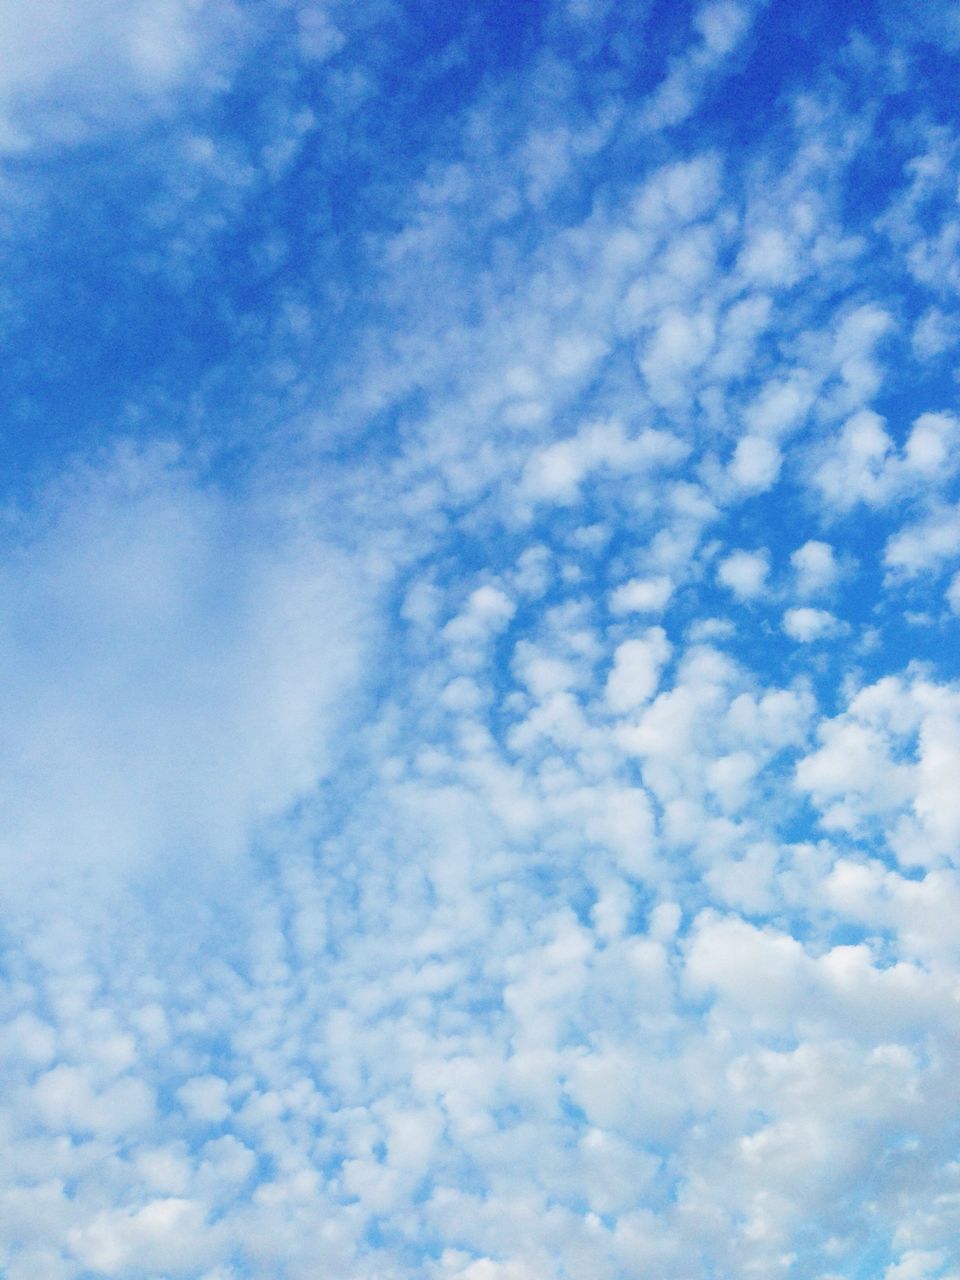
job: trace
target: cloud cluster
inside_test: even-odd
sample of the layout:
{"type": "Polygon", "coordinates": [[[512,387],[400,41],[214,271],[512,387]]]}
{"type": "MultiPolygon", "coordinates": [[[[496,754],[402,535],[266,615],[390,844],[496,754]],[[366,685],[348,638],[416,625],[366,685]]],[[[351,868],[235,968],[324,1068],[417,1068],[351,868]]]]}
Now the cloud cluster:
{"type": "Polygon", "coordinates": [[[133,4],[107,0],[86,0],[78,5],[67,0],[45,0],[26,9],[12,0],[5,0],[0,9],[0,150],[22,153],[37,145],[76,144],[113,129],[171,112],[180,93],[216,90],[235,62],[235,50],[250,33],[250,21],[232,0],[136,0],[133,4]]]}
{"type": "MultiPolygon", "coordinates": [[[[128,440],[45,460],[43,482],[10,486],[3,505],[0,624],[3,978],[0,982],[0,1270],[12,1280],[312,1280],[320,1274],[355,1280],[683,1280],[730,1275],[791,1280],[952,1280],[959,1266],[956,996],[960,967],[960,671],[950,638],[960,606],[955,355],[955,141],[931,120],[938,82],[904,80],[953,55],[950,19],[851,18],[842,46],[793,26],[780,8],[717,1],[674,16],[587,0],[443,18],[398,5],[353,18],[344,6],[151,3],[40,7],[27,24],[0,6],[0,43],[22,52],[0,80],[5,147],[77,164],[78,148],[171,120],[182,142],[199,101],[236,101],[240,125],[212,110],[190,153],[236,200],[183,190],[154,210],[148,257],[169,295],[196,306],[200,243],[225,282],[217,322],[259,366],[254,382],[227,356],[199,396],[193,366],[125,408],[128,440]],[[230,378],[251,391],[250,430],[228,425],[230,378]],[[777,33],[804,53],[769,71],[777,33]],[[282,88],[262,86],[265,52],[285,68],[282,88]],[[317,132],[328,137],[329,170],[311,162],[317,132]]],[[[151,179],[169,195],[169,157],[151,179]]]]}
{"type": "Polygon", "coordinates": [[[208,863],[212,874],[243,853],[258,822],[289,805],[330,770],[338,754],[337,736],[374,635],[372,609],[377,580],[350,549],[323,540],[276,511],[268,494],[245,506],[200,480],[171,446],[145,452],[128,446],[94,468],[79,468],[19,516],[2,571],[3,618],[0,657],[4,695],[2,750],[8,765],[2,788],[4,881],[14,898],[68,885],[81,894],[162,864],[177,877],[208,863]]]}

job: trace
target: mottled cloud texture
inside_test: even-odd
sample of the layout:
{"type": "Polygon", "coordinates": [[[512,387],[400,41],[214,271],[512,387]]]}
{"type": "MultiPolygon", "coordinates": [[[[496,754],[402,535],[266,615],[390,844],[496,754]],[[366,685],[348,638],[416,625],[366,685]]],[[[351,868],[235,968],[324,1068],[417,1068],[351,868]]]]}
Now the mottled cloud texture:
{"type": "Polygon", "coordinates": [[[959,1280],[960,1234],[960,644],[960,127],[955,109],[960,27],[956,5],[537,0],[533,4],[194,0],[0,0],[0,218],[5,463],[0,511],[0,1273],[14,1280],[959,1280]]]}

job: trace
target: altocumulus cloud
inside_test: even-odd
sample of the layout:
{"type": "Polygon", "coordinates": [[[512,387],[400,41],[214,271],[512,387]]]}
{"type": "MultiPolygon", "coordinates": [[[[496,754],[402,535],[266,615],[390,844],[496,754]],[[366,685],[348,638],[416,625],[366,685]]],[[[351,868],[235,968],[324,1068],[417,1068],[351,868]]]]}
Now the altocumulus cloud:
{"type": "Polygon", "coordinates": [[[550,0],[526,5],[152,0],[0,3],[0,231],[11,267],[0,292],[7,457],[0,520],[0,867],[2,871],[0,1270],[11,1280],[718,1280],[954,1280],[960,1272],[960,1065],[954,1028],[960,979],[960,729],[959,268],[956,5],[687,3],[550,0]]]}

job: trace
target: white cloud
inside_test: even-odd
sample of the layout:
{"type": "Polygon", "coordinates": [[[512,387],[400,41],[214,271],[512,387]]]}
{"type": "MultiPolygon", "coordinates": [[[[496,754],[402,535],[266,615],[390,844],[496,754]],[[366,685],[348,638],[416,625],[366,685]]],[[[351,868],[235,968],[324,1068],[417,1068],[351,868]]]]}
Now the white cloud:
{"type": "Polygon", "coordinates": [[[912,336],[912,343],[914,350],[921,359],[928,360],[933,359],[945,353],[960,342],[960,324],[955,317],[948,316],[937,307],[931,307],[916,323],[912,336]]]}
{"type": "Polygon", "coordinates": [[[831,443],[824,460],[815,472],[814,482],[828,505],[839,510],[848,510],[859,502],[875,507],[884,506],[903,494],[926,484],[937,487],[946,482],[958,466],[955,446],[960,437],[960,424],[954,415],[943,413],[923,413],[915,419],[902,451],[898,453],[882,419],[872,411],[863,409],[845,422],[836,441],[831,443]]]}
{"type": "Polygon", "coordinates": [[[814,401],[816,388],[812,378],[804,372],[798,372],[787,378],[772,380],[762,387],[746,410],[746,422],[752,434],[762,437],[767,436],[780,437],[796,429],[804,420],[814,401]]]}
{"type": "Polygon", "coordinates": [[[706,772],[707,789],[718,799],[721,809],[727,813],[734,813],[743,807],[750,795],[752,783],[759,768],[759,762],[750,752],[738,751],[715,758],[708,766],[706,772]]]}
{"type": "Polygon", "coordinates": [[[482,643],[502,630],[508,624],[516,609],[515,604],[505,592],[498,587],[488,584],[477,588],[472,592],[464,609],[443,628],[442,634],[451,644],[469,646],[482,643]]]}
{"type": "Polygon", "coordinates": [[[948,507],[939,507],[924,519],[903,529],[889,538],[884,551],[883,561],[892,575],[912,578],[928,570],[938,571],[944,562],[948,562],[960,555],[960,510],[948,507]]]}
{"type": "Polygon", "coordinates": [[[737,269],[749,280],[763,286],[792,284],[797,278],[798,257],[797,248],[779,227],[763,227],[756,230],[744,247],[737,262],[737,269]]]}
{"type": "Polygon", "coordinates": [[[950,781],[960,763],[960,696],[952,686],[932,684],[918,679],[911,683],[886,678],[857,692],[844,713],[821,723],[818,733],[822,746],[799,761],[796,771],[797,786],[811,794],[821,812],[824,827],[857,834],[879,826],[888,844],[905,865],[937,866],[943,859],[954,860],[960,827],[960,807],[950,781]]]}
{"type": "Polygon", "coordinates": [[[216,1256],[219,1232],[206,1226],[202,1205],[184,1198],[168,1197],[154,1200],[133,1211],[117,1210],[100,1214],[87,1225],[70,1233],[70,1243],[81,1264],[106,1276],[121,1275],[133,1265],[183,1275],[214,1260],[216,1256]]]}
{"type": "Polygon", "coordinates": [[[633,579],[616,588],[610,595],[610,608],[612,613],[619,615],[634,613],[661,612],[666,606],[673,592],[673,584],[668,577],[633,579]]]}
{"type": "Polygon", "coordinates": [[[78,1136],[92,1134],[99,1136],[130,1138],[147,1127],[153,1118],[155,1102],[152,1092],[143,1081],[124,1076],[100,1091],[95,1087],[88,1071],[61,1064],[42,1074],[32,1089],[32,1103],[42,1122],[51,1128],[64,1130],[78,1136]]]}
{"type": "Polygon", "coordinates": [[[693,15],[693,26],[700,36],[702,43],[694,45],[689,52],[673,60],[670,71],[649,99],[642,116],[643,126],[648,129],[661,129],[679,124],[693,112],[709,76],[716,66],[735,49],[749,29],[752,15],[748,7],[729,0],[710,0],[693,15]]]}
{"type": "Polygon", "coordinates": [[[764,492],[773,486],[780,472],[781,458],[780,451],[775,443],[758,436],[745,436],[738,443],[729,467],[730,477],[738,488],[750,493],[764,492]]]}
{"type": "Polygon", "coordinates": [[[42,0],[25,8],[14,0],[2,0],[0,16],[0,147],[18,152],[37,142],[75,142],[170,109],[173,97],[188,86],[194,93],[215,87],[232,60],[234,46],[246,36],[249,19],[229,0],[132,0],[131,4],[116,0],[42,0]]]}
{"type": "Polygon", "coordinates": [[[883,1280],[933,1280],[938,1277],[944,1280],[952,1280],[952,1277],[944,1274],[944,1268],[948,1261],[947,1255],[942,1251],[908,1250],[902,1256],[899,1261],[884,1270],[883,1280]]]}
{"type": "MultiPolygon", "coordinates": [[[[20,881],[0,993],[0,1127],[8,1139],[0,1182],[0,1268],[14,1280],[73,1280],[81,1272],[234,1280],[234,1273],[359,1280],[554,1280],[559,1265],[594,1280],[849,1273],[882,1217],[892,1238],[876,1269],[901,1278],[949,1267],[956,1231],[954,1020],[957,967],[960,711],[947,655],[865,686],[853,663],[897,665],[881,645],[900,574],[920,610],[940,614],[952,550],[954,417],[937,411],[887,423],[868,412],[898,340],[889,316],[922,311],[896,252],[875,272],[876,242],[843,185],[890,140],[879,112],[845,113],[864,42],[845,45],[843,95],[817,81],[755,145],[645,171],[629,131],[681,119],[745,37],[752,9],[720,2],[694,12],[692,36],[648,101],[579,78],[620,14],[577,0],[572,50],[563,5],[538,32],[539,56],[474,92],[458,61],[473,35],[441,55],[466,108],[448,115],[440,162],[383,194],[401,231],[383,245],[383,278],[328,282],[348,337],[346,391],[323,387],[343,432],[304,462],[284,428],[231,489],[162,453],[137,450],[66,473],[35,515],[7,510],[0,635],[5,855],[20,881]],[[844,575],[861,613],[876,604],[876,650],[789,649],[790,683],[779,685],[783,643],[764,625],[745,634],[739,600],[756,600],[791,547],[790,572],[771,591],[789,635],[837,640],[843,624],[818,606],[844,575]],[[858,501],[886,546],[891,582],[877,585],[864,559],[858,501]],[[349,329],[354,284],[374,302],[375,327],[349,329]],[[873,281],[891,293],[851,313],[848,299],[873,281]],[[808,538],[810,479],[829,535],[808,538]],[[592,121],[583,88],[612,95],[592,121]],[[669,605],[676,635],[646,624],[669,605]]],[[[299,5],[277,18],[293,56],[331,61],[332,94],[374,93],[337,67],[347,10],[299,5]]],[[[157,64],[153,111],[196,84],[190,50],[157,64]]],[[[329,275],[302,244],[304,289],[329,275]]],[[[920,355],[940,341],[934,322],[913,327],[920,355]]],[[[328,90],[311,69],[311,102],[328,90]]]]}
{"type": "Polygon", "coordinates": [[[735,633],[736,628],[731,620],[724,618],[705,618],[697,621],[691,625],[687,636],[692,644],[707,643],[713,640],[721,640],[730,639],[735,633]]]}
{"type": "Polygon", "coordinates": [[[810,540],[790,554],[791,563],[796,575],[796,591],[802,598],[830,591],[840,574],[833,548],[830,544],[817,540],[810,540]]]}
{"type": "Polygon", "coordinates": [[[7,759],[19,762],[2,787],[7,814],[2,857],[24,867],[24,888],[34,893],[56,866],[67,887],[79,876],[141,874],[145,861],[196,869],[242,852],[254,824],[285,807],[329,766],[336,748],[332,734],[346,691],[359,674],[370,592],[357,563],[330,545],[304,543],[292,529],[276,541],[265,538],[267,514],[228,506],[214,490],[199,488],[187,469],[159,453],[122,453],[103,474],[82,473],[64,483],[64,497],[52,503],[26,557],[9,557],[3,571],[4,625],[0,654],[4,688],[2,747],[7,759]]]}
{"type": "Polygon", "coordinates": [[[178,1089],[177,1096],[192,1117],[206,1124],[219,1124],[226,1118],[231,1109],[228,1099],[228,1083],[220,1077],[209,1075],[190,1079],[178,1089]]]}
{"type": "Polygon", "coordinates": [[[769,556],[765,550],[751,552],[743,550],[738,550],[721,560],[717,570],[718,581],[740,599],[751,600],[760,597],[766,589],[766,581],[769,570],[769,556]]]}
{"type": "Polygon", "coordinates": [[[905,446],[903,463],[906,470],[932,479],[950,473],[957,465],[953,458],[953,452],[960,440],[960,421],[953,415],[945,413],[924,413],[915,420],[905,446]]]}
{"type": "Polygon", "coordinates": [[[635,473],[676,463],[687,453],[687,447],[678,438],[667,432],[648,430],[629,436],[620,422],[611,421],[586,424],[574,436],[534,451],[526,465],[523,480],[523,488],[534,500],[571,504],[579,499],[581,485],[598,472],[635,473]]]}
{"type": "Polygon", "coordinates": [[[749,11],[745,6],[734,3],[730,0],[712,0],[696,12],[693,19],[693,24],[703,37],[705,44],[712,54],[723,56],[729,53],[744,35],[749,23],[749,11]]]}
{"type": "Polygon", "coordinates": [[[886,431],[879,414],[863,409],[844,424],[835,447],[816,473],[815,482],[829,504],[844,510],[859,501],[875,504],[885,500],[889,491],[887,462],[894,445],[886,431]]]}
{"type": "Polygon", "coordinates": [[[679,160],[662,166],[642,185],[633,202],[633,220],[640,228],[651,225],[664,229],[678,224],[683,226],[708,212],[721,196],[721,165],[716,155],[699,155],[691,159],[679,160]]]}
{"type": "Polygon", "coordinates": [[[649,699],[656,690],[660,671],[670,656],[671,648],[662,627],[652,627],[640,638],[628,640],[617,647],[614,657],[614,665],[608,676],[605,689],[606,702],[615,713],[623,713],[637,708],[649,699]]]}
{"type": "Polygon", "coordinates": [[[654,402],[665,407],[687,398],[692,390],[690,375],[706,361],[712,348],[715,330],[713,319],[707,314],[688,314],[674,308],[667,312],[660,321],[655,332],[639,358],[640,369],[646,379],[654,402]]]}
{"type": "Polygon", "coordinates": [[[801,643],[806,643],[824,638],[836,632],[840,624],[833,614],[825,610],[804,606],[787,609],[783,617],[783,628],[787,635],[801,643]]]}

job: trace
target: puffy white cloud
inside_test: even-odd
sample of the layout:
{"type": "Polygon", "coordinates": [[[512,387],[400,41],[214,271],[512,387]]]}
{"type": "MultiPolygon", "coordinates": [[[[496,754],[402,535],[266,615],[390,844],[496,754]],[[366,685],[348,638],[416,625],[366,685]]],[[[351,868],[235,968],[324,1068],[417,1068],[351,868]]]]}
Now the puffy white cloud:
{"type": "Polygon", "coordinates": [[[610,608],[612,613],[619,615],[634,613],[659,613],[665,608],[673,592],[673,584],[669,577],[636,578],[622,584],[610,594],[610,608]]]}
{"type": "Polygon", "coordinates": [[[648,701],[657,688],[660,671],[670,656],[671,648],[662,627],[652,627],[642,637],[625,641],[615,650],[613,667],[608,676],[605,688],[606,701],[612,711],[621,714],[635,709],[648,701]]]}
{"type": "Polygon", "coordinates": [[[138,1079],[123,1077],[99,1092],[94,1087],[87,1072],[79,1068],[61,1064],[44,1073],[35,1083],[32,1093],[33,1104],[39,1117],[49,1128],[66,1130],[76,1135],[95,1134],[115,1137],[144,1129],[153,1118],[154,1099],[148,1086],[138,1079]]]}
{"type": "Polygon", "coordinates": [[[755,551],[738,550],[732,553],[719,562],[717,570],[718,581],[740,599],[751,600],[760,597],[766,589],[766,581],[769,570],[769,555],[765,550],[755,551]]]}
{"type": "Polygon", "coordinates": [[[844,511],[861,501],[871,506],[882,506],[925,483],[938,487],[957,469],[954,445],[958,439],[958,421],[953,415],[944,413],[923,413],[914,421],[902,451],[898,454],[880,416],[869,410],[862,410],[844,423],[838,438],[815,473],[814,481],[828,505],[844,511]]]}
{"type": "Polygon", "coordinates": [[[798,275],[797,248],[779,227],[762,227],[755,230],[745,245],[738,259],[737,268],[747,279],[764,286],[789,284],[794,282],[798,275]]]}
{"type": "Polygon", "coordinates": [[[709,913],[699,917],[689,946],[683,978],[692,993],[714,992],[736,1009],[760,1018],[772,1019],[782,1023],[790,1022],[808,978],[809,961],[800,943],[788,935],[769,929],[759,929],[736,916],[719,917],[709,913]]]}
{"type": "Polygon", "coordinates": [[[670,405],[687,397],[690,391],[689,375],[706,361],[713,344],[715,328],[712,317],[706,314],[689,315],[677,310],[671,310],[663,317],[639,361],[641,370],[649,385],[652,398],[660,405],[670,405]]]}
{"type": "Polygon", "coordinates": [[[647,430],[630,437],[620,422],[614,421],[587,424],[574,436],[534,451],[525,467],[523,485],[526,492],[536,500],[571,504],[579,498],[581,484],[597,472],[634,473],[678,462],[686,453],[687,448],[680,439],[667,432],[647,430]]]}
{"type": "Polygon", "coordinates": [[[488,584],[474,589],[467,601],[465,608],[444,627],[442,634],[451,644],[458,646],[471,646],[482,643],[503,629],[509,622],[517,607],[507,594],[497,586],[488,584]]]}
{"type": "MultiPolygon", "coordinates": [[[[909,576],[910,605],[942,613],[943,581],[927,582],[951,561],[956,422],[918,382],[911,423],[870,414],[902,316],[918,355],[935,361],[946,326],[915,293],[950,246],[925,213],[875,272],[876,230],[848,206],[844,185],[881,143],[833,89],[800,96],[749,153],[687,157],[685,137],[658,142],[675,160],[647,173],[630,132],[681,121],[746,36],[753,9],[720,1],[693,12],[691,37],[644,104],[608,78],[594,120],[581,77],[613,16],[604,4],[575,1],[552,11],[534,67],[519,50],[505,107],[498,85],[462,86],[468,109],[450,113],[437,165],[387,187],[397,234],[381,245],[383,277],[356,284],[380,318],[350,337],[344,390],[329,391],[338,449],[271,439],[247,476],[220,484],[169,455],[136,450],[65,474],[36,515],[7,511],[0,663],[7,693],[4,855],[20,880],[0,996],[5,1167],[0,1179],[0,1269],[12,1279],[160,1275],[547,1280],[565,1268],[598,1279],[848,1274],[875,1241],[878,1274],[932,1276],[955,1265],[955,1020],[959,716],[948,651],[893,678],[884,622],[909,576]],[[860,616],[876,605],[875,650],[795,649],[765,625],[745,633],[738,601],[759,599],[788,553],[791,571],[770,590],[794,639],[836,639],[843,624],[819,606],[844,574],[860,616]],[[887,547],[888,582],[875,584],[862,545],[859,502],[887,547]],[[879,281],[886,295],[851,311],[849,298],[879,281]],[[810,483],[827,533],[811,537],[810,483]]],[[[273,15],[294,56],[330,62],[331,92],[356,100],[376,89],[342,65],[347,10],[302,4],[273,15]]],[[[208,8],[171,9],[165,36],[195,39],[140,104],[149,113],[196,85],[208,8]]],[[[338,325],[355,283],[331,280],[338,325]]],[[[845,76],[867,55],[855,40],[844,52],[845,76]]],[[[925,163],[950,172],[943,138],[925,163]]],[[[318,266],[303,242],[304,279],[318,266]]]]}
{"type": "Polygon", "coordinates": [[[774,442],[759,436],[745,436],[738,443],[729,467],[730,476],[737,487],[748,492],[759,493],[771,488],[779,475],[781,460],[780,451],[774,442]]]}
{"type": "Polygon", "coordinates": [[[951,686],[936,685],[920,680],[907,684],[888,678],[859,691],[842,714],[822,723],[817,731],[823,745],[797,763],[797,784],[815,798],[827,827],[855,833],[880,822],[888,844],[905,864],[933,866],[956,857],[956,841],[960,828],[960,810],[949,782],[960,758],[957,691],[951,686]]]}
{"type": "Polygon", "coordinates": [[[816,483],[829,504],[842,508],[850,507],[858,501],[877,503],[885,500],[889,491],[887,462],[893,448],[893,442],[885,430],[882,419],[875,412],[864,410],[845,421],[835,448],[816,473],[816,483]]]}
{"type": "Polygon", "coordinates": [[[783,617],[783,629],[792,639],[805,643],[824,638],[836,632],[840,625],[834,615],[825,610],[806,606],[799,606],[787,610],[783,617]]]}
{"type": "Polygon", "coordinates": [[[915,524],[909,525],[889,538],[884,551],[884,562],[892,575],[912,578],[928,570],[938,570],[944,562],[948,562],[960,555],[960,509],[938,506],[933,512],[915,524]]]}
{"type": "Polygon", "coordinates": [[[797,783],[803,789],[809,791],[824,805],[833,797],[843,797],[825,810],[824,820],[827,825],[845,829],[857,829],[864,799],[868,805],[868,812],[892,813],[909,800],[913,770],[890,759],[886,741],[877,729],[854,719],[843,719],[822,726],[820,733],[823,744],[817,751],[801,760],[797,768],[797,783]]]}
{"type": "Polygon", "coordinates": [[[799,595],[806,597],[828,591],[835,583],[839,575],[839,569],[833,548],[830,544],[817,540],[810,540],[790,554],[791,564],[796,574],[796,588],[799,595]]]}
{"type": "Polygon", "coordinates": [[[931,1280],[935,1277],[951,1280],[957,1273],[945,1274],[944,1268],[949,1261],[944,1251],[907,1250],[898,1261],[885,1269],[882,1280],[931,1280]]]}
{"type": "Polygon", "coordinates": [[[693,19],[694,28],[700,32],[708,49],[714,54],[721,56],[728,54],[742,37],[747,27],[750,15],[747,7],[734,3],[730,0],[712,0],[696,12],[693,19]]]}
{"type": "Polygon", "coordinates": [[[209,1075],[190,1079],[178,1089],[177,1096],[192,1117],[205,1124],[218,1124],[226,1118],[230,1111],[227,1081],[217,1076],[209,1075]]]}
{"type": "Polygon", "coordinates": [[[20,1013],[4,1026],[0,1032],[0,1039],[10,1060],[20,1058],[32,1064],[43,1066],[49,1064],[55,1053],[57,1041],[56,1033],[51,1025],[29,1011],[20,1013]]]}
{"type": "Polygon", "coordinates": [[[134,1211],[114,1211],[100,1214],[88,1224],[71,1232],[70,1241],[74,1253],[85,1267],[107,1276],[121,1275],[130,1270],[131,1266],[161,1270],[169,1274],[188,1274],[216,1258],[219,1231],[207,1227],[202,1206],[187,1199],[169,1197],[155,1200],[134,1211]]]}
{"type": "Polygon", "coordinates": [[[816,384],[809,374],[799,371],[786,378],[773,379],[763,386],[746,410],[746,422],[752,434],[761,438],[780,437],[794,430],[802,423],[815,399],[816,384]]]}
{"type": "Polygon", "coordinates": [[[947,352],[960,341],[960,324],[955,317],[948,316],[937,307],[931,307],[916,323],[912,336],[912,344],[915,352],[923,359],[933,359],[947,352]]]}
{"type": "Polygon", "coordinates": [[[941,477],[957,466],[953,458],[953,451],[960,439],[960,420],[952,414],[940,413],[924,413],[917,418],[913,424],[904,449],[904,468],[909,472],[932,478],[941,477]]]}

